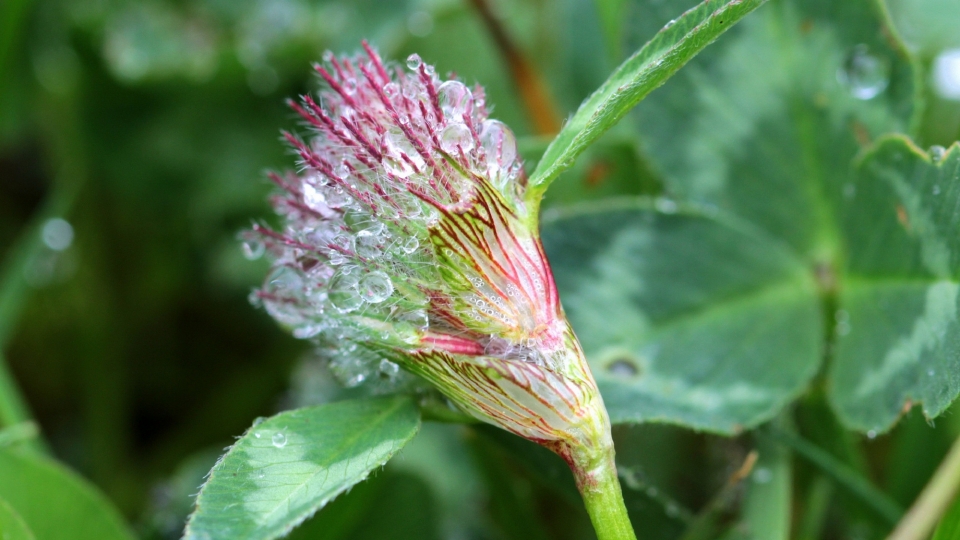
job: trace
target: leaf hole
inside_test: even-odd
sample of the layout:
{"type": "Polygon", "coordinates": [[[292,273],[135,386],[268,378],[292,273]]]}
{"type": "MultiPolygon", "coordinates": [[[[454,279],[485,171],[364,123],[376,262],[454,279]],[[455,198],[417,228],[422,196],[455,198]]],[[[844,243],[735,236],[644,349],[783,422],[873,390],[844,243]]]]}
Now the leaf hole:
{"type": "Polygon", "coordinates": [[[635,377],[640,374],[640,369],[634,359],[627,357],[617,357],[606,364],[606,370],[611,374],[615,376],[624,378],[631,377],[635,377]]]}

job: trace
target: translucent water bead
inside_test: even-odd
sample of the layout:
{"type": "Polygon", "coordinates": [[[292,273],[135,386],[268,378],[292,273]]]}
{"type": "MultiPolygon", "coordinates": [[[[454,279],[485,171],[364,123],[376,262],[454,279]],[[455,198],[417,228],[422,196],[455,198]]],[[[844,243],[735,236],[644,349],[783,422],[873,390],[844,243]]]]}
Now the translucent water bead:
{"type": "Polygon", "coordinates": [[[479,139],[485,155],[487,173],[492,181],[500,187],[505,183],[511,167],[517,158],[517,145],[515,136],[508,126],[497,120],[485,120],[480,127],[479,139]]]}
{"type": "Polygon", "coordinates": [[[346,266],[339,269],[330,281],[328,289],[328,297],[332,305],[338,310],[343,313],[354,311],[362,305],[364,301],[359,292],[358,287],[360,281],[359,272],[355,267],[346,266]]]}
{"type": "Polygon", "coordinates": [[[441,84],[437,91],[439,104],[444,115],[448,121],[460,121],[463,115],[470,113],[472,108],[472,95],[469,89],[462,83],[458,81],[452,80],[441,84]]]}
{"type": "Polygon", "coordinates": [[[423,157],[419,154],[403,132],[399,127],[393,126],[386,131],[382,137],[381,144],[384,153],[383,164],[386,171],[400,178],[407,178],[418,170],[423,170],[425,163],[423,157]]]}
{"type": "Polygon", "coordinates": [[[467,126],[461,123],[449,124],[441,133],[440,138],[440,143],[442,150],[453,155],[458,155],[461,150],[465,154],[471,151],[474,147],[473,135],[467,126]]]}
{"type": "Polygon", "coordinates": [[[383,302],[393,294],[393,285],[391,280],[386,273],[379,271],[374,271],[364,276],[359,282],[359,291],[363,300],[372,304],[383,302]]]}
{"type": "Polygon", "coordinates": [[[875,97],[885,90],[889,84],[890,66],[887,58],[872,54],[867,45],[861,44],[855,47],[849,52],[837,74],[838,81],[846,86],[854,97],[863,100],[869,100],[875,97]]]}

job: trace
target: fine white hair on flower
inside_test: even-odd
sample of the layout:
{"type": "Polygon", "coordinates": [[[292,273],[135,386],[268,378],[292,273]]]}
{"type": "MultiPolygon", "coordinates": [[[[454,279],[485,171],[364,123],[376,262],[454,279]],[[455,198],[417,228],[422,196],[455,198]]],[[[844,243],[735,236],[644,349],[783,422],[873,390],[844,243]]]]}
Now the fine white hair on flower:
{"type": "MultiPolygon", "coordinates": [[[[403,65],[386,63],[364,42],[364,53],[339,59],[328,52],[316,67],[324,85],[317,97],[305,96],[289,105],[303,118],[309,133],[305,138],[283,133],[299,157],[299,172],[269,175],[279,189],[271,201],[284,223],[278,231],[257,224],[243,235],[245,252],[253,259],[268,254],[273,264],[263,286],[251,297],[299,338],[312,338],[350,353],[349,364],[365,363],[357,345],[370,352],[370,365],[399,354],[436,348],[455,354],[481,355],[547,364],[550,350],[561,348],[565,329],[552,279],[536,230],[536,215],[531,216],[522,199],[526,180],[518,157],[515,136],[503,122],[488,118],[483,88],[469,88],[457,79],[440,80],[434,68],[412,54],[403,65]]],[[[396,366],[387,361],[384,369],[396,374],[396,366]]],[[[349,376],[346,382],[362,381],[366,376],[349,376]]]]}

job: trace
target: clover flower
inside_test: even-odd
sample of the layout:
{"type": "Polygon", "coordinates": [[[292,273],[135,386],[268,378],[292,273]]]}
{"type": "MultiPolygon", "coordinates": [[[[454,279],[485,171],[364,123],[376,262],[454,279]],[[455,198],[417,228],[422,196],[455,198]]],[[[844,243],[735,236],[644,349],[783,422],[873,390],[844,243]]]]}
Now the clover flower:
{"type": "MultiPolygon", "coordinates": [[[[364,42],[364,54],[339,59],[328,53],[315,68],[326,84],[316,100],[308,95],[290,105],[308,125],[312,135],[304,139],[284,133],[300,158],[300,174],[269,175],[281,190],[271,201],[285,223],[280,231],[257,225],[244,236],[251,256],[267,251],[274,264],[256,298],[273,317],[300,338],[311,338],[330,352],[334,367],[347,372],[346,383],[355,385],[378,370],[384,378],[400,377],[398,366],[429,381],[467,413],[549,447],[582,468],[612,464],[608,418],[578,342],[564,316],[539,237],[537,207],[524,199],[526,180],[512,131],[502,122],[489,118],[482,87],[469,88],[457,79],[443,80],[415,54],[403,65],[387,64],[364,42]]],[[[586,472],[578,481],[589,485],[592,477],[586,472]]]]}

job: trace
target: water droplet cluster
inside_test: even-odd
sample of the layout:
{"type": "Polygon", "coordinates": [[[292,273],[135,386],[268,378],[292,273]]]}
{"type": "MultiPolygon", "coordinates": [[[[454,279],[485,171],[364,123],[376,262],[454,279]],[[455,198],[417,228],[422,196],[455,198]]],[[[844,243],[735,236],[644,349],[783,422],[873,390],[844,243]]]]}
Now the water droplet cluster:
{"type": "Polygon", "coordinates": [[[328,349],[332,372],[345,386],[356,386],[372,379],[392,380],[400,369],[380,352],[421,348],[425,331],[462,334],[472,332],[480,350],[489,349],[491,355],[537,361],[537,347],[497,337],[506,328],[534,329],[543,304],[557,305],[556,298],[532,302],[531,296],[544,296],[553,285],[534,232],[507,230],[527,221],[522,196],[525,182],[514,135],[504,123],[488,118],[483,89],[454,80],[443,81],[418,55],[411,55],[404,65],[386,64],[365,44],[366,53],[343,59],[328,53],[316,68],[325,84],[319,95],[289,105],[305,120],[311,135],[305,138],[284,134],[300,158],[300,174],[269,175],[280,190],[271,202],[285,222],[280,231],[258,225],[242,234],[244,255],[251,260],[266,256],[273,265],[263,284],[250,298],[300,338],[339,346],[328,349]],[[439,235],[445,224],[461,218],[474,221],[456,226],[474,236],[475,247],[461,246],[453,234],[439,235]],[[497,277],[504,267],[517,268],[514,280],[497,277]],[[512,257],[527,260],[505,264],[512,257]]]}

